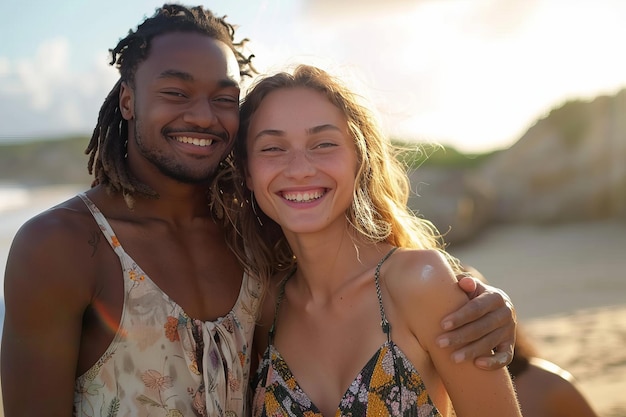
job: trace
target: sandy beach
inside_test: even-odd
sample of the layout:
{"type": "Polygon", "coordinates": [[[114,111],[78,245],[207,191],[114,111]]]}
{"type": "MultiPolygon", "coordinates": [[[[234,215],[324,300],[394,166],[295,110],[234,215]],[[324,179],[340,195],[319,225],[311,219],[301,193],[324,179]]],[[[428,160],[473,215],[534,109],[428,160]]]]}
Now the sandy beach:
{"type": "Polygon", "coordinates": [[[626,352],[623,348],[626,338],[626,307],[615,306],[583,310],[567,315],[560,315],[530,320],[526,327],[538,346],[544,357],[568,370],[576,377],[579,387],[601,417],[626,417],[626,352]]]}
{"type": "Polygon", "coordinates": [[[452,252],[464,262],[477,268],[494,284],[506,290],[516,306],[519,321],[536,344],[543,357],[570,371],[576,379],[581,390],[601,417],[626,417],[626,352],[623,348],[626,341],[626,225],[622,220],[579,224],[535,226],[508,225],[490,229],[478,239],[460,248],[450,248],[452,252]]]}
{"type": "MultiPolygon", "coordinates": [[[[626,341],[626,221],[603,221],[594,223],[537,226],[511,225],[492,227],[475,240],[463,246],[450,248],[451,252],[464,262],[477,268],[495,285],[506,290],[515,303],[520,322],[534,340],[545,358],[568,370],[577,378],[579,386],[601,417],[626,417],[626,350],[622,349],[626,341]]],[[[69,186],[39,190],[34,196],[26,197],[26,204],[3,211],[0,226],[0,259],[3,271],[10,240],[21,223],[34,214],[73,195],[79,188],[69,186]]]]}

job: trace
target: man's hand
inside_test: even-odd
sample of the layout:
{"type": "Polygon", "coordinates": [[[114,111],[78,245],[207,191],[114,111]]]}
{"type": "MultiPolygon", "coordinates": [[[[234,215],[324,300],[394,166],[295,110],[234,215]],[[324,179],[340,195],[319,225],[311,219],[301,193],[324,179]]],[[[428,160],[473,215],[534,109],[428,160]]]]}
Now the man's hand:
{"type": "Polygon", "coordinates": [[[500,289],[484,284],[477,279],[466,273],[458,276],[459,285],[467,294],[470,300],[461,308],[443,319],[441,325],[446,332],[437,338],[438,345],[442,347],[450,346],[454,348],[453,358],[457,363],[472,358],[477,367],[488,370],[498,369],[509,364],[513,357],[517,323],[515,309],[507,294],[500,289]]]}

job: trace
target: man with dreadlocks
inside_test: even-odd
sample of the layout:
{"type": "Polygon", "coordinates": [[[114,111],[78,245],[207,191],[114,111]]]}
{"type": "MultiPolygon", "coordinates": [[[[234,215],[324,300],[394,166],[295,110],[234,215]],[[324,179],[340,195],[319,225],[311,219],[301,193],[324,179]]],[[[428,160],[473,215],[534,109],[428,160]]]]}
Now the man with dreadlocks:
{"type": "Polygon", "coordinates": [[[93,189],[58,206],[27,223],[17,235],[6,271],[7,316],[2,351],[4,401],[7,415],[69,416],[74,405],[75,416],[244,416],[247,384],[258,289],[255,281],[244,275],[241,267],[224,242],[224,230],[211,214],[207,198],[210,179],[230,150],[237,130],[240,77],[251,70],[249,61],[240,52],[240,45],[233,43],[234,27],[202,7],[189,8],[174,4],[162,6],[110,51],[122,76],[104,102],[89,147],[89,169],[96,175],[93,189]],[[125,279],[120,279],[120,261],[125,279]]]}
{"type": "MultiPolygon", "coordinates": [[[[103,103],[87,152],[90,156],[88,167],[95,178],[93,188],[29,220],[16,235],[8,258],[5,276],[6,311],[1,356],[3,398],[6,416],[79,416],[246,416],[246,395],[252,350],[251,342],[262,286],[246,273],[226,244],[224,226],[210,205],[210,186],[221,163],[229,153],[238,130],[239,78],[255,72],[240,43],[235,43],[233,26],[202,7],[165,4],[110,50],[121,77],[103,103]]],[[[514,311],[499,292],[481,286],[470,307],[451,314],[444,344],[459,347],[461,356],[472,359],[498,345],[498,354],[483,358],[485,368],[500,368],[510,361],[515,329],[514,311]]]]}

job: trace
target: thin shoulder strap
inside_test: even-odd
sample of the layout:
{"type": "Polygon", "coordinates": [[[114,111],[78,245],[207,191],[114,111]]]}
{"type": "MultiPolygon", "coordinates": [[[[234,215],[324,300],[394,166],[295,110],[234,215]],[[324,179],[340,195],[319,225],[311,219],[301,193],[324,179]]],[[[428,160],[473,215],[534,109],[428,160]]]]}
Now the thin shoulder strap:
{"type": "Polygon", "coordinates": [[[96,205],[89,199],[85,193],[79,193],[78,196],[80,197],[91,213],[102,232],[105,237],[113,249],[117,253],[118,247],[122,248],[121,247],[115,235],[115,233],[109,223],[105,217],[96,205]]]}
{"type": "Polygon", "coordinates": [[[381,326],[382,330],[387,336],[387,340],[390,341],[390,334],[391,326],[386,317],[384,310],[382,299],[382,295],[379,281],[380,277],[380,270],[383,264],[398,248],[394,247],[381,259],[377,265],[374,276],[375,280],[376,290],[380,311],[381,317],[381,326]]]}
{"type": "MultiPolygon", "coordinates": [[[[380,270],[383,264],[398,248],[394,247],[383,257],[376,267],[375,276],[375,282],[381,317],[381,326],[382,330],[386,335],[393,361],[393,375],[395,386],[401,389],[402,383],[401,373],[404,368],[402,364],[402,359],[397,354],[396,347],[391,340],[390,334],[391,330],[391,325],[388,321],[385,314],[382,299],[382,295],[379,282],[380,278],[380,270]]],[[[404,396],[401,395],[399,399],[400,403],[399,409],[403,410],[405,409],[403,405],[404,396]]]]}
{"type": "Polygon", "coordinates": [[[274,316],[272,325],[269,331],[269,344],[273,344],[275,333],[277,317],[280,305],[284,297],[285,289],[285,285],[288,280],[294,275],[297,269],[297,266],[294,266],[290,272],[283,278],[279,285],[279,292],[276,303],[275,308],[274,316]]]}

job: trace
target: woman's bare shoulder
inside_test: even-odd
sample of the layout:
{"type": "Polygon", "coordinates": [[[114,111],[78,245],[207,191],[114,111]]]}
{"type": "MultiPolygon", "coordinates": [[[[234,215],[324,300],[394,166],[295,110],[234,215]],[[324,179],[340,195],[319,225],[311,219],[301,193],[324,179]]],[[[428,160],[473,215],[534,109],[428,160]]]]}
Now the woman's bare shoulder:
{"type": "Polygon", "coordinates": [[[391,259],[387,275],[387,280],[390,290],[399,295],[404,294],[408,291],[412,296],[427,295],[431,291],[438,291],[443,286],[453,283],[456,285],[451,267],[442,253],[436,250],[412,249],[399,249],[391,259]]]}

